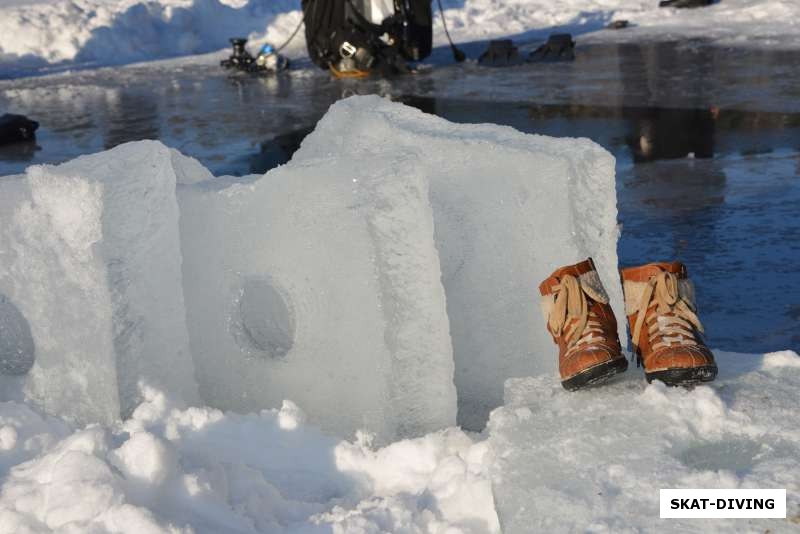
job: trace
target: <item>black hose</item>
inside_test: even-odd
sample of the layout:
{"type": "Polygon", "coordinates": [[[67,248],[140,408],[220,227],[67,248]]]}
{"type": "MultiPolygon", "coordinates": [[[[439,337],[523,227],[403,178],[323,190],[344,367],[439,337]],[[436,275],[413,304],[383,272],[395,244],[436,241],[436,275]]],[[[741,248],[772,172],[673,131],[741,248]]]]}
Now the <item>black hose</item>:
{"type": "Polygon", "coordinates": [[[303,12],[301,19],[297,26],[289,37],[285,42],[275,49],[274,53],[277,53],[284,49],[294,38],[297,34],[302,26],[305,20],[305,13],[303,12]]]}
{"type": "Polygon", "coordinates": [[[460,63],[466,59],[466,56],[463,51],[462,51],[456,47],[451,38],[447,27],[441,0],[437,0],[438,5],[442,22],[446,36],[451,48],[453,55],[455,61],[460,63]]]}

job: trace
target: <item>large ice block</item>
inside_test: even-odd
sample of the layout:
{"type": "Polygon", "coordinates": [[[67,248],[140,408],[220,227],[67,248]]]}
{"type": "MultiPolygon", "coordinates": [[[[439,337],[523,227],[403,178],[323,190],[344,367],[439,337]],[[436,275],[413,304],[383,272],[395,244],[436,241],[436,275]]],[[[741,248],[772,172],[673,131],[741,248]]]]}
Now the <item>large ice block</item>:
{"type": "Polygon", "coordinates": [[[181,265],[175,180],[170,150],[156,142],[136,142],[57,166],[33,166],[23,176],[0,179],[0,299],[19,340],[6,343],[16,362],[34,361],[24,380],[27,394],[47,411],[81,422],[110,422],[126,414],[138,404],[138,381],[143,380],[191,402],[197,401],[197,389],[189,350],[181,282],[181,265]]]}
{"type": "Polygon", "coordinates": [[[588,139],[559,139],[523,134],[508,127],[492,125],[459,125],[377,97],[353,97],[336,103],[305,140],[294,158],[325,157],[329,154],[344,154],[365,166],[375,167],[394,154],[408,154],[406,166],[428,178],[434,215],[436,243],[439,251],[455,356],[455,376],[459,400],[459,423],[470,429],[482,429],[490,410],[501,403],[505,378],[556,372],[556,349],[546,331],[539,307],[538,284],[557,267],[593,256],[618,318],[622,318],[622,297],[617,272],[617,216],[613,156],[588,139]]]}
{"type": "Polygon", "coordinates": [[[375,432],[381,441],[432,431],[455,424],[456,408],[452,350],[426,180],[416,170],[413,159],[398,151],[378,162],[353,159],[347,153],[297,159],[260,177],[221,178],[199,183],[185,171],[191,185],[179,186],[184,283],[189,331],[201,396],[211,406],[243,412],[278,407],[285,398],[294,401],[322,428],[345,437],[362,428],[375,432]]]}

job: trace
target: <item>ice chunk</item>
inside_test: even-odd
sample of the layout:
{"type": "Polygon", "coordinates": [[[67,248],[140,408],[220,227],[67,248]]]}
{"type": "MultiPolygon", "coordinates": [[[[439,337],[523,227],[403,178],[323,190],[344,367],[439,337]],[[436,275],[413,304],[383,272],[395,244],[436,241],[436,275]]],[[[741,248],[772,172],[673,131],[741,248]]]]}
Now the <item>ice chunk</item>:
{"type": "MultiPolygon", "coordinates": [[[[692,389],[668,388],[659,382],[647,385],[641,374],[629,371],[626,379],[591,391],[572,393],[564,391],[556,378],[551,376],[508,380],[506,387],[506,406],[493,412],[489,423],[490,469],[498,514],[506,534],[557,531],[650,531],[659,515],[659,488],[787,488],[787,510],[797,510],[800,505],[800,485],[796,475],[800,470],[800,422],[796,410],[800,388],[800,356],[787,350],[779,358],[795,363],[773,368],[775,357],[715,352],[721,375],[714,383],[692,389]]],[[[754,531],[793,531],[790,523],[771,520],[753,520],[748,528],[754,531]]],[[[729,532],[741,527],[737,520],[703,520],[703,532],[729,532]]],[[[670,530],[689,532],[699,528],[690,520],[670,520],[670,530]]]]}
{"type": "Polygon", "coordinates": [[[214,178],[210,171],[194,158],[185,155],[175,149],[170,149],[172,166],[176,176],[176,182],[179,184],[191,184],[209,180],[214,178]]]}
{"type": "Polygon", "coordinates": [[[401,436],[416,435],[455,424],[456,407],[452,351],[426,181],[403,153],[397,153],[375,161],[359,161],[347,155],[299,158],[261,177],[223,178],[179,187],[184,282],[189,330],[201,396],[211,406],[244,412],[281,406],[284,399],[291,399],[307,413],[311,421],[338,435],[350,435],[361,427],[377,433],[381,441],[401,436]]]}
{"type": "Polygon", "coordinates": [[[613,156],[588,139],[559,139],[521,134],[511,128],[493,125],[459,125],[377,97],[353,97],[336,103],[304,142],[294,158],[326,157],[331,154],[344,154],[366,167],[377,167],[394,154],[409,154],[401,174],[412,171],[428,177],[434,214],[436,242],[440,256],[455,357],[460,424],[471,429],[482,429],[491,409],[501,404],[505,378],[555,372],[557,364],[555,347],[545,329],[539,306],[538,284],[557,267],[593,256],[618,318],[623,318],[621,289],[617,272],[617,216],[613,156]]]}
{"type": "Polygon", "coordinates": [[[170,151],[158,142],[137,142],[56,166],[32,166],[24,176],[0,179],[0,290],[5,318],[12,317],[20,337],[9,345],[17,348],[18,359],[31,358],[35,363],[25,379],[27,394],[47,410],[81,422],[111,422],[135,407],[138,401],[138,380],[143,380],[192,402],[198,399],[189,349],[181,282],[177,203],[170,151]]]}

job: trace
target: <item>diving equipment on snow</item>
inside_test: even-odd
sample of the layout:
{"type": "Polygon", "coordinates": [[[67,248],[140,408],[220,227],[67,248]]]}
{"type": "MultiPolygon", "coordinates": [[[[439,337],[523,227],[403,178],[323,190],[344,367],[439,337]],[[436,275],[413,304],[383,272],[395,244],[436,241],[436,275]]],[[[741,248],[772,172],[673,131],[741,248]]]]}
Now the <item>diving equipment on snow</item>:
{"type": "Polygon", "coordinates": [[[408,71],[405,61],[419,61],[430,55],[432,48],[432,15],[430,3],[426,0],[338,0],[302,0],[307,48],[311,60],[321,68],[328,69],[335,75],[341,77],[362,77],[373,71],[392,74],[408,71]]]}
{"type": "Polygon", "coordinates": [[[479,58],[478,63],[483,66],[496,67],[503,67],[521,64],[523,61],[519,54],[518,48],[514,46],[512,40],[508,39],[503,39],[499,40],[491,40],[487,49],[479,58]]]}
{"type": "Polygon", "coordinates": [[[527,62],[548,62],[571,61],[575,59],[574,51],[575,43],[572,38],[571,34],[565,33],[561,34],[551,34],[546,42],[530,54],[527,62]]]}
{"type": "Polygon", "coordinates": [[[3,114],[0,118],[0,145],[3,145],[22,142],[30,142],[35,140],[35,131],[39,128],[39,123],[28,118],[22,115],[12,114],[3,114]]]}
{"type": "Polygon", "coordinates": [[[462,62],[467,58],[463,51],[456,47],[451,38],[449,32],[444,14],[444,10],[442,6],[441,0],[437,0],[438,5],[443,27],[447,39],[452,51],[455,62],[462,62]]]}
{"type": "Polygon", "coordinates": [[[713,2],[713,0],[663,0],[659,3],[659,7],[687,8],[691,8],[704,7],[711,5],[713,2]]]}
{"type": "Polygon", "coordinates": [[[246,48],[247,38],[231,38],[230,41],[232,45],[232,53],[229,58],[220,62],[220,65],[225,68],[238,70],[251,73],[273,73],[285,70],[289,67],[289,60],[284,56],[280,55],[272,45],[268,44],[264,44],[255,57],[248,52],[246,48]]]}

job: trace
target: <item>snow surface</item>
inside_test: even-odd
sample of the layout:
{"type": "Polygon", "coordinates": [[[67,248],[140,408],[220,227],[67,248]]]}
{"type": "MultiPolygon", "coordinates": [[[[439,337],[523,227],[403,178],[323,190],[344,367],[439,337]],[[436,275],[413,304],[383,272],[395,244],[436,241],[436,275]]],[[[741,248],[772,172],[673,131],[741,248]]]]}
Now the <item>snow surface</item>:
{"type": "Polygon", "coordinates": [[[177,203],[171,152],[159,142],[143,141],[55,166],[31,166],[24,176],[0,181],[0,294],[20,311],[33,340],[20,343],[36,351],[32,370],[22,379],[27,395],[48,411],[82,422],[110,423],[127,414],[139,403],[137,383],[141,380],[163,387],[191,403],[198,400],[185,320],[185,310],[181,282],[177,203]]]}
{"type": "Polygon", "coordinates": [[[789,350],[762,356],[715,352],[721,375],[713,383],[693,389],[669,388],[658,382],[645,386],[641,370],[629,370],[624,379],[606,387],[566,395],[555,375],[514,379],[507,381],[504,407],[493,412],[489,424],[492,482],[500,521],[505,533],[568,531],[621,532],[664,530],[687,532],[797,532],[800,519],[800,416],[795,405],[800,385],[800,356],[789,350]],[[658,488],[785,488],[787,492],[787,520],[659,520],[658,488]]]}
{"type": "Polygon", "coordinates": [[[630,370],[623,381],[580,393],[565,392],[554,376],[509,380],[506,406],[494,411],[487,436],[471,436],[453,428],[375,449],[366,433],[351,441],[332,439],[304,421],[302,410],[287,400],[280,409],[241,415],[200,407],[180,409],[166,396],[148,387],[143,393],[144,401],[126,422],[109,427],[76,427],[40,414],[24,403],[0,403],[0,533],[76,532],[155,533],[167,532],[362,533],[494,534],[525,534],[530,532],[743,531],[796,532],[800,516],[800,419],[796,409],[800,387],[800,356],[790,351],[761,355],[715,353],[722,372],[718,382],[688,390],[646,384],[641,374],[630,370]],[[787,520],[658,520],[658,489],[665,487],[778,487],[787,489],[787,520]]]}
{"type": "Polygon", "coordinates": [[[295,156],[291,162],[260,177],[215,179],[179,189],[186,315],[202,398],[212,406],[242,412],[278,406],[287,397],[302,405],[316,425],[345,437],[362,428],[376,433],[382,441],[418,435],[456,424],[456,391],[453,382],[453,355],[426,177],[416,170],[416,156],[400,146],[378,162],[355,158],[349,151],[327,154],[323,135],[305,140],[307,147],[317,143],[317,154],[295,156]]]}
{"type": "Polygon", "coordinates": [[[305,423],[302,411],[287,400],[280,409],[240,416],[207,408],[179,409],[159,391],[145,389],[145,400],[127,421],[113,427],[68,427],[61,421],[40,416],[23,403],[1,403],[0,408],[0,533],[67,532],[109,532],[138,534],[185,532],[297,533],[458,532],[490,533],[499,532],[485,461],[488,446],[453,428],[412,440],[400,441],[378,450],[370,445],[370,436],[363,434],[353,441],[337,441],[305,423]]]}
{"type": "Polygon", "coordinates": [[[430,182],[431,201],[455,357],[455,380],[459,398],[459,423],[472,431],[483,429],[491,409],[501,404],[505,379],[554,371],[557,363],[557,350],[545,328],[539,305],[538,284],[560,266],[593,257],[620,322],[620,339],[625,339],[621,289],[617,269],[617,222],[614,157],[588,139],[560,139],[523,134],[506,126],[456,124],[376,96],[351,98],[335,103],[295,154],[294,159],[325,158],[332,154],[345,154],[367,168],[383,166],[399,154],[407,156],[395,171],[398,175],[420,173],[430,182]]]}
{"type": "MultiPolygon", "coordinates": [[[[46,71],[56,65],[96,66],[128,63],[217,51],[228,47],[228,37],[248,36],[256,42],[282,43],[292,32],[302,17],[299,0],[60,0],[50,1],[0,0],[0,74],[46,71]]],[[[541,39],[555,31],[569,31],[593,41],[622,41],[636,39],[704,38],[721,45],[791,48],[800,48],[800,3],[793,0],[724,0],[704,9],[661,9],[655,0],[444,0],[446,18],[454,40],[462,42],[509,36],[521,39],[541,39]],[[634,27],[621,31],[602,30],[609,21],[627,19],[634,27]]],[[[294,56],[305,56],[303,31],[299,33],[286,52],[294,56]]],[[[440,46],[446,44],[440,16],[434,14],[434,43],[440,46]]]]}

